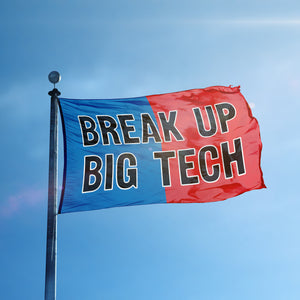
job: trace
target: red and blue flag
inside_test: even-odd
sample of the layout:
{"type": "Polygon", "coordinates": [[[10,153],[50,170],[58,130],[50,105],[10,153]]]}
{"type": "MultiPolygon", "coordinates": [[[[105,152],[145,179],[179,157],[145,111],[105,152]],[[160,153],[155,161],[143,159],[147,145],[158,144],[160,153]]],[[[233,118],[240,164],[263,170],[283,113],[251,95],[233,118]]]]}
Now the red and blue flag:
{"type": "Polygon", "coordinates": [[[59,209],[59,213],[82,211],[124,206],[160,203],[198,203],[218,201],[233,197],[250,190],[265,188],[260,163],[262,146],[258,122],[253,116],[250,108],[240,91],[239,87],[228,87],[216,86],[203,89],[196,89],[172,93],[133,98],[86,100],[59,98],[63,126],[65,158],[63,188],[59,209]]]}

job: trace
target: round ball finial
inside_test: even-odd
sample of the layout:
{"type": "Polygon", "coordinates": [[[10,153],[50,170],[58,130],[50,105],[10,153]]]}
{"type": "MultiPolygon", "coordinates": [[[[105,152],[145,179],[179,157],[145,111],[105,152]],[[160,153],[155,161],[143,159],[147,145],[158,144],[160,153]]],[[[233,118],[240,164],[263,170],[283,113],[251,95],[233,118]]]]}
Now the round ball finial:
{"type": "Polygon", "coordinates": [[[49,81],[55,85],[57,83],[61,80],[61,74],[60,76],[59,72],[55,71],[53,71],[49,73],[48,77],[49,81]]]}

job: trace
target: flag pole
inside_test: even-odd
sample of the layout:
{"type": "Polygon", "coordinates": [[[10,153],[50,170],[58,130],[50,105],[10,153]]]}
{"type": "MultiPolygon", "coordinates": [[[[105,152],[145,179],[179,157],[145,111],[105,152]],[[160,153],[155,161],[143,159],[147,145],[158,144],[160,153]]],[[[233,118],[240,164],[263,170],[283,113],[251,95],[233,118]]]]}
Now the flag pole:
{"type": "Polygon", "coordinates": [[[46,264],[45,285],[45,300],[56,300],[56,265],[57,243],[57,172],[58,150],[58,97],[61,93],[55,88],[55,84],[60,81],[60,74],[53,70],[48,77],[49,81],[54,84],[53,90],[48,93],[51,97],[50,129],[49,162],[48,198],[48,205],[47,228],[46,264]]]}

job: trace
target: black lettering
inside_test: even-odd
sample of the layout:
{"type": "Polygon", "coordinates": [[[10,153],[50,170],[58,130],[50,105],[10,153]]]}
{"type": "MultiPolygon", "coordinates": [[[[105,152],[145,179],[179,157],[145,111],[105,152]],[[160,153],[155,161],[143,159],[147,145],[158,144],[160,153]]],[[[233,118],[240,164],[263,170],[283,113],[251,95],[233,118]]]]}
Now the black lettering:
{"type": "Polygon", "coordinates": [[[201,111],[199,108],[193,108],[194,115],[196,119],[198,130],[199,134],[204,137],[208,137],[212,136],[216,133],[217,129],[217,126],[215,118],[212,107],[210,104],[209,106],[205,106],[206,113],[208,117],[210,125],[210,129],[208,130],[205,129],[204,123],[201,111]]]}
{"type": "Polygon", "coordinates": [[[127,124],[127,121],[131,121],[135,119],[134,118],[132,114],[127,114],[129,115],[118,115],[119,123],[120,121],[121,128],[123,135],[125,145],[126,144],[136,144],[140,142],[140,139],[137,137],[130,137],[130,132],[135,132],[135,127],[131,125],[131,126],[127,124]]]}
{"type": "Polygon", "coordinates": [[[218,164],[214,164],[212,168],[213,170],[212,174],[209,174],[207,169],[206,154],[209,151],[211,155],[211,159],[215,159],[219,157],[218,152],[215,146],[208,145],[208,146],[203,147],[199,152],[199,164],[201,176],[205,182],[214,182],[219,179],[220,173],[220,165],[218,164]]]}
{"type": "Polygon", "coordinates": [[[175,126],[176,117],[177,115],[177,111],[170,111],[169,114],[169,120],[166,119],[166,116],[164,112],[159,112],[158,115],[159,116],[163,131],[164,137],[165,142],[171,142],[171,136],[170,134],[171,132],[177,141],[181,141],[185,139],[183,137],[175,126]]]}
{"type": "Polygon", "coordinates": [[[151,117],[148,113],[143,113],[142,115],[141,113],[142,127],[142,142],[145,143],[149,143],[149,138],[154,138],[154,141],[157,143],[161,143],[161,140],[158,129],[157,128],[151,117]],[[149,131],[150,128],[150,133],[149,131]]]}
{"type": "Polygon", "coordinates": [[[99,137],[98,132],[94,129],[96,129],[96,124],[93,118],[86,116],[78,116],[79,121],[81,129],[83,141],[83,145],[86,146],[91,146],[96,145],[99,141],[99,137]]]}
{"type": "Polygon", "coordinates": [[[108,135],[109,133],[113,139],[114,144],[121,144],[119,136],[117,130],[116,132],[117,124],[116,120],[110,116],[100,115],[101,116],[97,116],[98,122],[101,130],[102,140],[103,145],[109,145],[110,143],[110,141],[108,135]]]}
{"type": "Polygon", "coordinates": [[[117,182],[118,186],[122,189],[128,189],[132,187],[133,186],[137,188],[137,168],[127,168],[126,171],[126,176],[128,179],[126,182],[125,177],[125,162],[128,161],[129,166],[133,167],[137,167],[137,162],[136,158],[133,154],[129,153],[123,153],[118,157],[117,162],[117,182]]]}
{"type": "Polygon", "coordinates": [[[228,129],[227,122],[232,119],[236,116],[236,111],[234,107],[234,106],[229,103],[221,103],[215,105],[218,115],[220,121],[221,129],[222,133],[228,132],[228,129]],[[223,110],[227,110],[228,112],[226,115],[223,110]]]}
{"type": "Polygon", "coordinates": [[[162,151],[160,152],[154,152],[153,155],[154,159],[160,159],[161,161],[161,170],[162,186],[169,186],[171,185],[170,174],[169,162],[169,158],[173,158],[177,156],[176,155],[175,151],[162,151]]]}
{"type": "Polygon", "coordinates": [[[85,156],[84,159],[84,176],[83,189],[83,193],[90,192],[97,190],[101,185],[102,181],[102,176],[100,172],[100,171],[102,167],[102,161],[100,157],[96,156],[85,156]]]}
{"type": "Polygon", "coordinates": [[[191,162],[186,162],[186,156],[196,155],[195,154],[195,149],[187,149],[185,150],[179,150],[178,153],[179,166],[180,172],[180,176],[181,184],[184,185],[190,185],[199,183],[199,177],[197,176],[187,176],[187,170],[189,169],[193,169],[194,167],[194,162],[190,161],[191,162]]]}
{"type": "Polygon", "coordinates": [[[234,140],[234,144],[235,152],[231,153],[229,153],[229,149],[228,142],[221,143],[222,154],[223,158],[223,162],[225,173],[225,178],[231,178],[233,177],[231,163],[236,161],[238,173],[239,176],[244,174],[246,173],[243,154],[242,143],[241,138],[238,138],[234,140]]]}
{"type": "Polygon", "coordinates": [[[113,154],[107,154],[105,157],[105,190],[112,190],[113,188],[113,167],[114,169],[113,158],[114,158],[113,154]]]}

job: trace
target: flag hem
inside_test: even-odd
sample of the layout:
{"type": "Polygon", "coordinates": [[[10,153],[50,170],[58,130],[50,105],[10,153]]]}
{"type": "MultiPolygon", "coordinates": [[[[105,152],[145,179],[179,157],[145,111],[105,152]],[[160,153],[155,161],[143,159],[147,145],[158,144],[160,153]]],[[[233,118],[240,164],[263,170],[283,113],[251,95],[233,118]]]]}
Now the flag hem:
{"type": "Polygon", "coordinates": [[[62,207],[63,203],[65,188],[66,178],[67,160],[67,146],[66,139],[65,124],[61,106],[60,101],[60,99],[58,99],[59,109],[61,118],[63,135],[63,139],[64,155],[64,162],[63,177],[63,181],[62,185],[60,201],[59,205],[58,214],[61,214],[62,207]]]}

